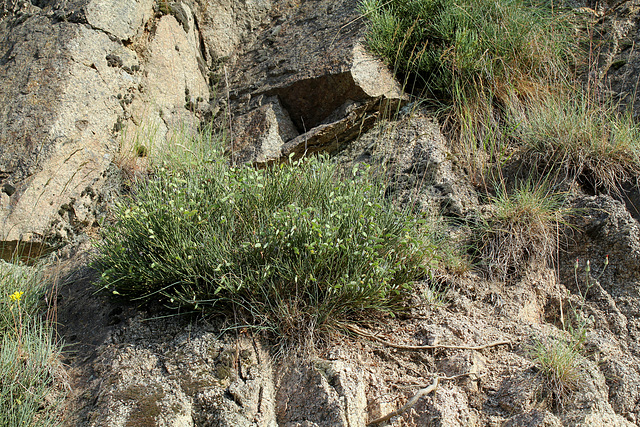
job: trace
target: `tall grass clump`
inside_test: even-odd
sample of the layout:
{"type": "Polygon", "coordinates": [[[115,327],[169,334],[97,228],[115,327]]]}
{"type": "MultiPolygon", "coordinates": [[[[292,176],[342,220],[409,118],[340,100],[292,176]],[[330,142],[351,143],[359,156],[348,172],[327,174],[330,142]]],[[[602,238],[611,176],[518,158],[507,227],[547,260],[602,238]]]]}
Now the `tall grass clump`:
{"type": "Polygon", "coordinates": [[[551,260],[557,246],[559,224],[563,222],[563,216],[567,214],[567,209],[563,207],[561,197],[552,193],[544,182],[538,183],[528,180],[519,184],[510,192],[502,185],[498,186],[495,196],[491,197],[492,212],[480,220],[476,230],[474,246],[478,255],[483,261],[485,269],[490,277],[505,280],[518,278],[525,268],[535,262],[544,263],[551,260]]]}
{"type": "Polygon", "coordinates": [[[210,139],[209,131],[198,132],[187,124],[179,125],[165,132],[156,124],[144,121],[139,125],[130,125],[122,128],[120,143],[120,150],[115,162],[121,172],[123,185],[128,188],[135,184],[136,180],[142,179],[153,170],[166,163],[188,167],[196,161],[203,162],[211,155],[206,151],[210,148],[202,139],[210,139]]]}
{"type": "Polygon", "coordinates": [[[562,179],[577,180],[588,184],[596,190],[617,193],[621,182],[640,175],[640,130],[629,114],[620,114],[614,106],[603,102],[597,102],[583,94],[577,94],[570,97],[548,97],[545,102],[534,105],[525,112],[512,121],[516,124],[512,133],[523,154],[524,162],[543,175],[555,176],[562,179]]]}
{"type": "Polygon", "coordinates": [[[193,162],[176,161],[156,171],[150,180],[139,183],[134,192],[116,207],[114,223],[104,229],[95,266],[102,272],[102,286],[115,293],[145,300],[160,300],[171,306],[200,310],[210,313],[234,311],[239,316],[283,340],[308,338],[317,330],[324,330],[354,314],[369,310],[392,311],[399,309],[410,282],[425,275],[437,257],[435,245],[422,221],[395,208],[384,197],[384,188],[366,171],[356,171],[346,179],[339,179],[337,167],[324,156],[257,169],[250,167],[229,167],[220,150],[213,148],[208,159],[203,159],[196,150],[183,146],[191,153],[193,162]]]}
{"type": "Polygon", "coordinates": [[[41,312],[46,282],[42,266],[27,266],[0,261],[0,425],[9,427],[18,426],[50,426],[59,425],[56,403],[60,396],[58,379],[59,365],[59,351],[49,324],[41,312]]]}
{"type": "Polygon", "coordinates": [[[362,0],[361,11],[367,20],[367,45],[372,52],[386,59],[400,77],[408,83],[412,92],[419,88],[421,96],[438,100],[448,107],[462,141],[482,146],[485,132],[499,126],[501,110],[509,109],[550,90],[568,78],[574,55],[578,48],[571,20],[553,7],[553,3],[522,0],[362,0]]]}
{"type": "Polygon", "coordinates": [[[22,316],[25,323],[30,323],[37,314],[41,307],[46,285],[43,269],[36,266],[29,266],[18,263],[11,263],[0,260],[0,295],[2,299],[0,303],[0,333],[4,334],[17,333],[16,324],[22,316]]]}

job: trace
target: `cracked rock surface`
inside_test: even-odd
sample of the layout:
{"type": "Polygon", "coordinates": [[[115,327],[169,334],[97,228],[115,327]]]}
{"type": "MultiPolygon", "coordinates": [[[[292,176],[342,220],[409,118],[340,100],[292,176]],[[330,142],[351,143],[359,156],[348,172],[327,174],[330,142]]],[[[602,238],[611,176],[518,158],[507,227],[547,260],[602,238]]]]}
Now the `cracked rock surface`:
{"type": "Polygon", "coordinates": [[[120,147],[126,122],[134,122],[129,134],[137,133],[136,125],[163,134],[183,123],[193,128],[197,124],[194,103],[184,99],[188,88],[194,100],[208,100],[209,94],[204,71],[199,69],[200,44],[192,24],[188,33],[173,15],[157,16],[151,0],[125,2],[117,0],[95,0],[74,2],[3,2],[0,17],[0,122],[0,180],[4,190],[0,202],[1,239],[5,241],[70,241],[81,231],[95,227],[104,215],[105,205],[118,191],[118,166],[123,160],[120,147]],[[164,112],[164,121],[158,118],[164,112]]]}
{"type": "MultiPolygon", "coordinates": [[[[66,344],[64,356],[71,384],[64,426],[282,426],[297,427],[361,426],[398,408],[437,377],[453,377],[388,423],[394,426],[640,426],[640,235],[637,191],[630,187],[625,204],[608,196],[576,192],[570,202],[581,213],[570,220],[575,230],[556,266],[524,271],[516,284],[488,281],[471,270],[444,273],[430,282],[416,282],[405,314],[359,325],[377,338],[338,331],[311,357],[278,354],[264,337],[242,328],[228,329],[229,320],[176,316],[157,307],[140,307],[95,292],[96,275],[87,266],[89,256],[70,268],[58,293],[58,331],[66,344]],[[570,340],[563,323],[578,306],[584,315],[586,336],[576,365],[581,377],[575,392],[561,399],[547,383],[531,351],[536,345],[570,340]],[[585,279],[585,261],[591,260],[592,275],[585,279]],[[481,349],[468,349],[498,341],[507,343],[481,349]],[[405,346],[447,346],[412,351],[405,346]]],[[[387,68],[362,48],[363,21],[356,19],[358,0],[198,0],[157,2],[149,0],[0,0],[0,239],[6,242],[70,242],[95,230],[120,190],[123,172],[132,163],[144,168],[144,150],[134,151],[139,140],[152,142],[160,150],[175,142],[174,135],[193,132],[205,121],[227,128],[232,162],[267,163],[314,153],[331,153],[347,170],[365,162],[386,174],[387,191],[418,212],[437,212],[459,222],[485,207],[448,144],[434,113],[410,104],[387,68]]],[[[621,100],[636,86],[637,3],[622,2],[605,19],[612,37],[603,49],[603,71],[621,100]]]]}

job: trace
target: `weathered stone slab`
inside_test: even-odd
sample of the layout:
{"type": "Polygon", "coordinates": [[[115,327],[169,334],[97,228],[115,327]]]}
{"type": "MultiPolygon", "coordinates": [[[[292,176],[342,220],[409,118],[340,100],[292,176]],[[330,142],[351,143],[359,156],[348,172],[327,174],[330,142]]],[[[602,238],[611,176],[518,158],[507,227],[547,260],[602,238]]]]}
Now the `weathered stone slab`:
{"type": "Polygon", "coordinates": [[[4,78],[0,83],[0,101],[2,105],[0,143],[0,168],[3,172],[2,181],[11,185],[16,190],[2,200],[0,219],[3,240],[28,240],[45,238],[53,226],[58,237],[66,237],[70,227],[80,224],[89,225],[96,220],[92,206],[104,187],[104,182],[116,150],[116,144],[108,140],[117,116],[118,104],[113,93],[132,84],[123,71],[108,66],[105,56],[118,47],[106,34],[92,31],[83,26],[66,23],[51,24],[49,20],[40,16],[35,16],[9,30],[3,45],[7,49],[3,57],[4,78]]]}
{"type": "Polygon", "coordinates": [[[376,110],[398,105],[403,99],[402,90],[390,71],[382,62],[368,54],[362,44],[362,23],[356,19],[358,2],[354,0],[326,0],[314,2],[305,2],[295,7],[286,8],[285,2],[276,4],[271,13],[271,24],[257,35],[255,43],[239,57],[230,74],[229,93],[232,113],[240,116],[262,106],[265,99],[277,96],[300,135],[296,140],[287,142],[287,137],[280,138],[286,143],[281,150],[283,155],[330,151],[351,140],[373,125],[376,110]],[[344,105],[358,105],[346,112],[344,105]]]}
{"type": "Polygon", "coordinates": [[[219,0],[215,1],[197,0],[194,6],[194,10],[199,26],[201,36],[206,47],[204,54],[209,66],[215,66],[216,61],[233,56],[237,52],[238,48],[248,43],[252,35],[258,28],[272,6],[272,0],[246,0],[242,1],[232,0],[219,0]]]}
{"type": "Polygon", "coordinates": [[[346,362],[317,359],[310,363],[290,362],[281,367],[278,373],[276,396],[276,413],[278,425],[293,427],[298,426],[333,426],[337,427],[350,426],[364,426],[367,409],[367,401],[365,393],[365,383],[362,372],[346,362]]]}
{"type": "Polygon", "coordinates": [[[199,49],[199,41],[191,12],[187,5],[181,4],[188,20],[184,26],[172,15],[162,16],[157,23],[155,32],[144,53],[145,59],[141,84],[142,92],[126,108],[126,117],[132,119],[128,124],[127,145],[134,139],[140,139],[141,133],[149,148],[162,149],[163,141],[172,139],[175,134],[192,133],[198,128],[199,120],[196,113],[208,108],[209,94],[209,87],[199,64],[202,60],[199,49]],[[189,32],[184,31],[189,27],[189,32]]]}
{"type": "Polygon", "coordinates": [[[128,40],[144,29],[144,23],[148,21],[153,15],[153,0],[94,0],[89,3],[86,8],[85,13],[88,24],[97,29],[99,29],[111,34],[121,40],[128,40]]]}
{"type": "Polygon", "coordinates": [[[9,241],[67,240],[88,227],[96,226],[105,214],[104,205],[118,191],[118,166],[123,160],[120,150],[121,134],[127,123],[133,123],[131,134],[136,134],[147,120],[161,130],[153,136],[162,139],[169,136],[168,129],[184,125],[192,129],[197,128],[199,105],[207,106],[209,91],[200,53],[200,42],[190,7],[180,3],[182,24],[172,15],[153,17],[151,0],[80,0],[76,2],[42,2],[41,7],[3,2],[0,24],[0,175],[0,240],[9,241]],[[153,34],[145,34],[145,23],[154,26],[153,34]]]}
{"type": "Polygon", "coordinates": [[[230,148],[230,153],[233,163],[241,163],[254,160],[258,162],[263,162],[280,158],[282,147],[285,141],[295,138],[298,133],[287,113],[282,107],[276,97],[272,97],[270,101],[244,115],[235,118],[231,129],[234,143],[230,148]]]}
{"type": "Polygon", "coordinates": [[[344,110],[344,116],[338,120],[319,125],[283,145],[280,158],[287,159],[291,157],[295,159],[308,155],[324,152],[331,153],[340,149],[345,142],[355,139],[364,131],[371,128],[380,117],[380,104],[385,102],[381,99],[375,99],[360,105],[353,102],[348,102],[334,114],[341,117],[344,110]]]}

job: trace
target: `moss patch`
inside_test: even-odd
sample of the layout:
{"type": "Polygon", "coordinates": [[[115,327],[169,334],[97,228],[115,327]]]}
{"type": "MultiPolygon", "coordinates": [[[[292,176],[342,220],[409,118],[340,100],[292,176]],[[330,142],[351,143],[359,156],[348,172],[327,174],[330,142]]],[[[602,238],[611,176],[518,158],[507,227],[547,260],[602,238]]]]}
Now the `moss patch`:
{"type": "Polygon", "coordinates": [[[164,398],[165,394],[163,390],[155,386],[134,385],[125,390],[117,397],[123,401],[131,401],[135,405],[125,425],[127,427],[135,427],[156,425],[157,418],[161,412],[158,402],[164,398]]]}

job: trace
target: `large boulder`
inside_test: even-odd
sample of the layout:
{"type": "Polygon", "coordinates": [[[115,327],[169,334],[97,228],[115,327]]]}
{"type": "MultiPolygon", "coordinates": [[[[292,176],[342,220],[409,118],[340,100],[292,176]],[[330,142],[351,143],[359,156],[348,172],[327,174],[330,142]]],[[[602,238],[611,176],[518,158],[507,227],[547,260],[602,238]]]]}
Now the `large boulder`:
{"type": "Polygon", "coordinates": [[[216,338],[217,334],[203,330],[172,330],[173,334],[160,334],[152,328],[162,326],[153,322],[148,326],[134,323],[134,335],[128,333],[126,338],[138,341],[123,346],[120,342],[115,342],[100,349],[94,368],[101,378],[98,385],[96,406],[89,411],[87,420],[78,420],[92,426],[162,425],[173,426],[218,425],[255,426],[275,426],[274,391],[271,366],[268,354],[250,340],[232,343],[226,343],[216,338]]]}
{"type": "Polygon", "coordinates": [[[28,3],[4,1],[0,10],[0,119],[0,239],[7,241],[34,241],[69,240],[80,231],[96,225],[104,215],[104,207],[117,191],[117,167],[126,162],[127,150],[121,150],[120,145],[128,140],[120,135],[124,129],[130,128],[128,136],[138,136],[152,128],[153,134],[147,139],[165,139],[170,129],[183,125],[193,130],[198,123],[198,117],[210,99],[206,69],[201,66],[200,40],[189,5],[172,2],[171,14],[163,15],[153,1],[81,0],[73,3],[57,1],[28,3]]]}

